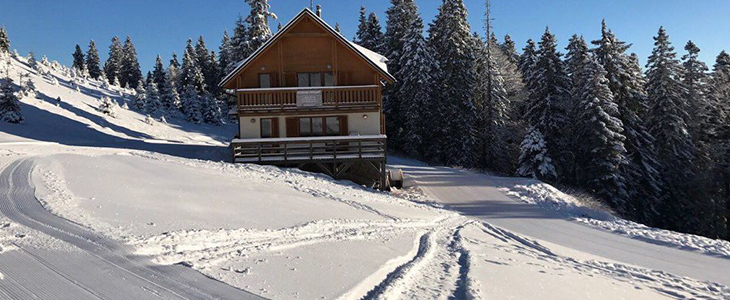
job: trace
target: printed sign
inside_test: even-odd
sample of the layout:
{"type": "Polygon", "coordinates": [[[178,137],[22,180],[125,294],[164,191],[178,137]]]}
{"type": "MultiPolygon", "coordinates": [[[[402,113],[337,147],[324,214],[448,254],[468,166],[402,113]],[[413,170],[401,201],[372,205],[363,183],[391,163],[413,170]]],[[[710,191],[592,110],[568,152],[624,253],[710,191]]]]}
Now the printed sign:
{"type": "Polygon", "coordinates": [[[322,90],[308,90],[306,91],[297,91],[296,95],[296,99],[297,107],[322,107],[322,90]]]}

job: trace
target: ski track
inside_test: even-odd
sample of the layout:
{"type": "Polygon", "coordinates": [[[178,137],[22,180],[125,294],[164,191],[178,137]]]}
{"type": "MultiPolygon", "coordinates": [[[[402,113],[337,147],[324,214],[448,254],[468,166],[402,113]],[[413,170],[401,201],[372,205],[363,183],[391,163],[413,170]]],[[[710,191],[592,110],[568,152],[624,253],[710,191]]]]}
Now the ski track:
{"type": "Polygon", "coordinates": [[[0,175],[0,212],[10,220],[71,244],[82,250],[75,253],[62,252],[16,244],[20,250],[3,253],[4,260],[0,260],[5,279],[0,281],[0,296],[6,296],[11,299],[224,299],[263,299],[257,296],[206,277],[191,269],[180,266],[151,266],[147,258],[130,254],[130,248],[96,234],[74,223],[51,214],[43,208],[34,195],[30,177],[33,163],[29,160],[19,160],[9,165],[0,175]]]}
{"type": "Polygon", "coordinates": [[[661,294],[675,298],[710,299],[730,299],[730,288],[718,283],[696,280],[671,274],[666,272],[653,270],[617,263],[593,260],[582,261],[569,257],[565,257],[554,253],[549,249],[536,241],[526,238],[491,225],[485,222],[476,223],[483,232],[509,245],[492,245],[492,247],[497,248],[501,251],[516,253],[534,258],[550,263],[573,269],[586,276],[593,276],[597,274],[635,285],[639,284],[647,287],[661,294]]]}

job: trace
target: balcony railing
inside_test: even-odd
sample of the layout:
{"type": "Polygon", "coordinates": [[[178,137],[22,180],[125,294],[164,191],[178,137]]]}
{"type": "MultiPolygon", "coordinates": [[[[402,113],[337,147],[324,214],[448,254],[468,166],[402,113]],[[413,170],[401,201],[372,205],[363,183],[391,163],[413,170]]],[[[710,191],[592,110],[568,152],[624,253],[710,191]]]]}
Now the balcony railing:
{"type": "Polygon", "coordinates": [[[380,87],[376,85],[369,86],[340,86],[318,87],[269,88],[237,89],[237,105],[239,113],[250,113],[260,111],[274,111],[312,109],[349,109],[369,107],[380,108],[382,103],[382,96],[380,87]],[[304,103],[301,98],[303,93],[309,93],[315,97],[313,102],[304,103]]]}
{"type": "Polygon", "coordinates": [[[311,137],[281,138],[247,139],[236,139],[231,142],[231,146],[235,162],[244,163],[277,164],[295,164],[317,162],[339,162],[351,160],[372,160],[376,161],[385,160],[386,154],[386,143],[387,137],[383,135],[370,135],[366,136],[333,136],[311,137]]]}

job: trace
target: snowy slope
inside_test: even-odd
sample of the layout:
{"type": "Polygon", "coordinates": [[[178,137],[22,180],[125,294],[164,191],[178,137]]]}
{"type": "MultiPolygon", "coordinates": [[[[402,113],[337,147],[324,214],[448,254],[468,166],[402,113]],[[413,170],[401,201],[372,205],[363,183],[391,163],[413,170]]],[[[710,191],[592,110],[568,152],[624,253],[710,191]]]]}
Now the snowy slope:
{"type": "MultiPolygon", "coordinates": [[[[98,95],[110,95],[121,104],[128,92],[101,88],[94,82],[81,83],[78,93],[61,71],[51,71],[59,86],[33,73],[40,99],[22,99],[26,123],[17,125],[0,123],[0,168],[24,158],[34,163],[28,186],[47,210],[128,247],[142,257],[166,267],[183,265],[236,287],[273,299],[479,299],[492,298],[599,299],[730,298],[730,289],[722,284],[683,277],[605,258],[509,231],[488,221],[474,219],[443,208],[415,190],[389,194],[366,189],[350,182],[337,182],[325,176],[297,170],[218,162],[226,153],[225,143],[236,127],[197,125],[174,119],[148,126],[139,112],[118,109],[118,118],[110,118],[96,111],[98,95]],[[61,95],[63,104],[58,108],[53,99],[61,95]]],[[[0,217],[0,264],[8,260],[16,245],[41,248],[82,250],[0,217]]],[[[412,171],[436,177],[434,184],[448,185],[448,171],[425,168],[412,171]]],[[[13,62],[14,71],[31,72],[22,60],[13,62]]],[[[460,195],[454,186],[451,194],[460,195]]],[[[0,293],[4,284],[0,276],[0,293]]]]}

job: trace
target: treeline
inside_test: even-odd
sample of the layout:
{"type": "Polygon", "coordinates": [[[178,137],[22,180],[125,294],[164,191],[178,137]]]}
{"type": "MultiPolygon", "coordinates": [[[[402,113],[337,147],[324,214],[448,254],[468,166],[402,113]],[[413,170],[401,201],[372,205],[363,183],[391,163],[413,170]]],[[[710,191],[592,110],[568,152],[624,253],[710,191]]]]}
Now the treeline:
{"type": "Polygon", "coordinates": [[[112,38],[107,61],[101,65],[95,42],[91,40],[85,54],[77,44],[73,56],[73,68],[79,73],[109,84],[136,90],[135,106],[152,117],[179,116],[191,122],[220,125],[229,107],[233,105],[234,98],[217,86],[223,77],[234,69],[237,63],[243,60],[256,50],[272,35],[267,18],[276,18],[266,0],[246,0],[252,9],[246,18],[241,17],[236,21],[232,37],[225,30],[218,52],[212,51],[207,47],[204,37],[200,36],[194,45],[192,39],[188,39],[181,62],[175,52],[166,67],[159,54],[152,71],[143,76],[138,61],[135,46],[129,36],[123,44],[117,36],[112,38]]]}
{"type": "Polygon", "coordinates": [[[643,70],[637,56],[603,23],[600,38],[589,43],[580,36],[571,37],[564,56],[558,48],[556,38],[547,28],[537,43],[529,39],[520,54],[508,35],[501,43],[493,36],[486,38],[473,33],[466,19],[467,11],[462,0],[444,0],[435,19],[428,27],[428,36],[424,37],[424,23],[413,0],[391,0],[384,34],[374,14],[367,18],[362,9],[356,42],[387,54],[389,69],[399,81],[387,87],[384,105],[389,144],[396,151],[434,163],[481,169],[501,174],[535,177],[545,181],[582,188],[604,201],[624,217],[652,226],[726,239],[730,237],[729,169],[730,57],[725,51],[719,54],[711,71],[698,57],[700,49],[690,41],[680,59],[664,29],[660,28],[654,40],[655,47],[643,70]]]}

